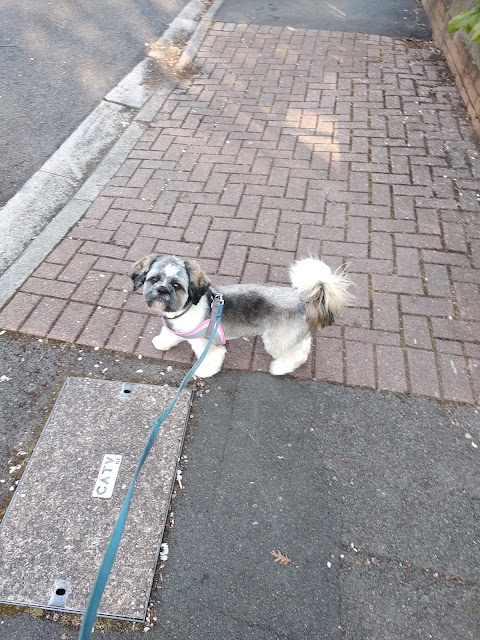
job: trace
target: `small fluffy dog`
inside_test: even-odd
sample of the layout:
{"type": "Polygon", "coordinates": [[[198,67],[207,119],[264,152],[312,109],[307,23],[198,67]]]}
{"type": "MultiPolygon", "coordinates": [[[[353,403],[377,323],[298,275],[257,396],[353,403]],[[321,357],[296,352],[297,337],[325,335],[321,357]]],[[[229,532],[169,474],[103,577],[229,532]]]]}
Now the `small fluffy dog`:
{"type": "MultiPolygon", "coordinates": [[[[206,357],[196,372],[198,377],[211,377],[220,371],[226,352],[225,342],[230,339],[261,335],[267,352],[273,357],[270,367],[270,374],[281,375],[292,372],[307,360],[312,340],[311,334],[321,327],[332,324],[341,307],[348,302],[351,282],[344,270],[333,271],[320,259],[308,258],[294,262],[290,268],[291,287],[254,284],[239,284],[219,287],[218,292],[223,296],[224,306],[220,330],[206,357]]],[[[158,309],[164,324],[160,334],[153,339],[154,348],[165,351],[185,340],[189,342],[198,358],[203,351],[206,340],[198,336],[209,322],[215,290],[210,287],[210,281],[197,262],[174,257],[149,255],[134,263],[131,276],[134,290],[144,287],[144,297],[148,306],[158,309]]]]}

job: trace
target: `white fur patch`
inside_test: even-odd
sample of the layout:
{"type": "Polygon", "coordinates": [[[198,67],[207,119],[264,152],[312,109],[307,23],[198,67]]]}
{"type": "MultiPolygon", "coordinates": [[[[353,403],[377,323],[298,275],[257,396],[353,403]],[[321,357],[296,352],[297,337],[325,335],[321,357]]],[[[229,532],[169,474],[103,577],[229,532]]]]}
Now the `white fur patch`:
{"type": "Polygon", "coordinates": [[[332,270],[326,263],[321,260],[313,258],[306,258],[298,261],[291,265],[290,270],[290,279],[293,286],[298,289],[306,290],[316,287],[318,283],[325,284],[329,283],[332,279],[332,270]]]}
{"type": "Polygon", "coordinates": [[[343,305],[350,303],[352,297],[348,289],[352,283],[343,269],[337,269],[334,273],[326,263],[319,259],[311,258],[297,260],[290,268],[290,279],[292,284],[307,301],[311,298],[317,296],[321,287],[325,294],[325,309],[334,315],[338,314],[343,305]]]}
{"type": "Polygon", "coordinates": [[[180,269],[175,265],[171,263],[168,263],[164,268],[164,272],[167,277],[171,277],[175,276],[179,273],[180,269]]]}

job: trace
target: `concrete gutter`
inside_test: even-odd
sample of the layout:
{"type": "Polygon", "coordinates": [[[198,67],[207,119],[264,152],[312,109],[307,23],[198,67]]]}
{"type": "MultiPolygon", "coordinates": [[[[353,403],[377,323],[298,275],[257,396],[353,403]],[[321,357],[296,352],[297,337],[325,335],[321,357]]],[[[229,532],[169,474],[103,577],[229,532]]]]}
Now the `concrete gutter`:
{"type": "MultiPolygon", "coordinates": [[[[0,307],[8,300],[84,213],[128,156],[175,85],[162,74],[160,84],[151,81],[159,75],[151,55],[145,58],[115,87],[75,131],[0,211],[0,233],[3,248],[0,258],[0,307]]],[[[187,38],[188,57],[182,60],[186,64],[193,59],[213,17],[224,0],[215,0],[208,10],[202,0],[192,0],[178,15],[155,45],[168,47],[187,38]],[[197,31],[201,32],[201,37],[195,37],[197,31]]]]}

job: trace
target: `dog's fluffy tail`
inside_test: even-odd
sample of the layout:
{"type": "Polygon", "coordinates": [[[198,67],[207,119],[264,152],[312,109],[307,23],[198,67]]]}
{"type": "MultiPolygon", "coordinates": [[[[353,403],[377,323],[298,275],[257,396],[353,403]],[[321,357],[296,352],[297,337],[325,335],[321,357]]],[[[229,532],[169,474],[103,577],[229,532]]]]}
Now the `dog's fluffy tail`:
{"type": "Polygon", "coordinates": [[[307,304],[306,317],[310,331],[314,332],[320,327],[332,324],[335,316],[339,313],[342,307],[350,302],[353,297],[349,291],[352,283],[343,267],[333,272],[329,266],[321,260],[316,258],[307,258],[294,262],[290,268],[290,278],[292,285],[300,294],[307,304]]]}

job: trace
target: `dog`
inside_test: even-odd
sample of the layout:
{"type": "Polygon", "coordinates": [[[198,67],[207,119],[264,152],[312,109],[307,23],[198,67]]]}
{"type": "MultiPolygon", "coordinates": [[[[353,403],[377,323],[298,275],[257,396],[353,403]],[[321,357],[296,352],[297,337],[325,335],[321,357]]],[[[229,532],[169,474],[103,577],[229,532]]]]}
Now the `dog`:
{"type": "Polygon", "coordinates": [[[266,350],[273,358],[269,370],[272,375],[284,375],[292,372],[306,362],[311,348],[313,334],[321,327],[331,325],[343,306],[349,302],[351,281],[344,268],[334,271],[320,259],[311,257],[294,262],[289,269],[291,287],[256,284],[238,284],[218,287],[218,292],[211,288],[209,279],[196,261],[180,259],[174,256],[149,255],[138,260],[133,266],[131,275],[135,292],[142,286],[146,305],[159,311],[164,325],[152,342],[156,349],[166,351],[187,339],[198,358],[203,352],[206,342],[202,332],[211,316],[211,305],[216,293],[220,293],[224,301],[221,326],[204,360],[196,371],[196,376],[204,378],[211,377],[220,371],[225,357],[227,340],[261,335],[266,350]]]}

